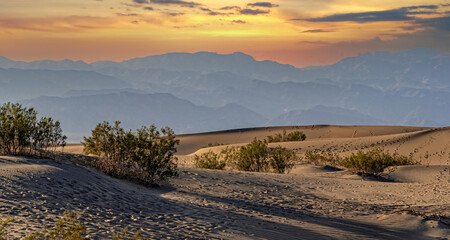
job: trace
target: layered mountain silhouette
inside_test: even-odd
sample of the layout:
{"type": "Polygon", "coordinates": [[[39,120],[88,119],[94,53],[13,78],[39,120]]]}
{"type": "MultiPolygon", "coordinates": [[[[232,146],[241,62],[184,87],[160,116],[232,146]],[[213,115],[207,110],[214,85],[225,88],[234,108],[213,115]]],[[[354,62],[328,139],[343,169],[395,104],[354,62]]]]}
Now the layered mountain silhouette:
{"type": "Polygon", "coordinates": [[[385,52],[375,52],[344,59],[335,64],[326,66],[299,68],[270,61],[257,61],[252,57],[243,53],[223,54],[205,52],[193,53],[172,53],[133,59],[121,62],[102,61],[91,63],[67,60],[57,61],[47,60],[30,62],[14,61],[0,56],[0,102],[19,101],[29,106],[35,106],[41,113],[61,120],[65,131],[84,134],[94,127],[96,122],[120,120],[130,129],[154,123],[160,126],[170,126],[180,133],[185,133],[255,126],[304,124],[326,124],[361,125],[374,124],[435,126],[450,126],[450,55],[427,49],[414,49],[407,51],[393,53],[385,52]]]}

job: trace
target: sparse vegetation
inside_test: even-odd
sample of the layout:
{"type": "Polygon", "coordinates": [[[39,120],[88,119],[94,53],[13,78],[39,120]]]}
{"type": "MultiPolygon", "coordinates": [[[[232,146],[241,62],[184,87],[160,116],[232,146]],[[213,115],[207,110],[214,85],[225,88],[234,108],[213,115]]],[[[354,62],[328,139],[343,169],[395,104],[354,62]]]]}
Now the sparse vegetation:
{"type": "Polygon", "coordinates": [[[199,168],[221,169],[225,169],[226,166],[242,171],[263,172],[267,172],[284,173],[293,168],[296,155],[294,152],[280,146],[273,149],[269,148],[267,141],[262,141],[255,138],[252,142],[239,148],[233,147],[228,147],[224,149],[219,153],[215,153],[210,151],[199,156],[195,155],[195,166],[199,168]]]}
{"type": "Polygon", "coordinates": [[[51,227],[47,227],[42,231],[37,231],[30,235],[24,238],[24,240],[61,240],[79,240],[86,239],[85,237],[86,231],[86,227],[78,220],[78,216],[74,212],[66,211],[62,217],[56,221],[55,226],[51,227]]]}
{"type": "MultiPolygon", "coordinates": [[[[28,234],[23,240],[82,240],[87,239],[86,234],[87,229],[83,223],[79,221],[79,217],[76,213],[69,211],[65,211],[64,215],[56,221],[54,226],[49,226],[45,227],[42,231],[36,231],[32,234],[28,234]]],[[[113,233],[110,239],[117,240],[143,240],[148,238],[142,237],[140,231],[138,231],[134,234],[129,234],[127,228],[125,228],[118,233],[113,233]]],[[[11,223],[15,220],[9,216],[6,220],[0,220],[0,240],[5,240],[9,239],[7,230],[11,223]]]]}
{"type": "Polygon", "coordinates": [[[267,142],[255,139],[252,142],[245,146],[242,146],[239,150],[238,161],[234,163],[238,170],[244,171],[263,172],[267,172],[271,169],[269,168],[268,153],[268,149],[267,142]]]}
{"type": "Polygon", "coordinates": [[[0,240],[7,240],[8,233],[7,229],[11,222],[15,221],[14,220],[12,217],[8,216],[7,219],[3,220],[4,219],[0,219],[0,240]]]}
{"type": "Polygon", "coordinates": [[[115,240],[141,240],[148,239],[141,236],[141,232],[139,231],[138,231],[133,235],[129,237],[128,234],[128,228],[124,228],[123,230],[118,233],[114,233],[112,236],[112,239],[115,240]]]}
{"type": "Polygon", "coordinates": [[[309,151],[305,151],[305,160],[308,162],[318,166],[328,166],[333,168],[337,168],[341,164],[342,158],[336,153],[329,152],[325,154],[321,154],[316,152],[309,151]]]}
{"type": "Polygon", "coordinates": [[[201,147],[204,148],[213,147],[218,146],[222,146],[226,144],[215,142],[214,143],[210,142],[209,144],[208,142],[208,145],[201,147]]]}
{"type": "Polygon", "coordinates": [[[293,168],[295,159],[296,159],[296,155],[293,151],[289,151],[285,148],[279,146],[274,149],[272,149],[269,155],[270,162],[269,163],[274,172],[279,173],[284,173],[289,170],[293,168]]]}
{"type": "Polygon", "coordinates": [[[284,129],[283,134],[278,133],[274,135],[270,136],[267,137],[267,141],[268,143],[283,142],[300,141],[302,141],[306,140],[306,136],[303,132],[299,131],[294,131],[287,134],[286,129],[285,131],[284,129]]]}
{"type": "Polygon", "coordinates": [[[60,123],[48,117],[43,117],[38,119],[36,111],[32,108],[26,108],[19,104],[9,103],[5,103],[0,108],[0,154],[35,156],[53,158],[56,147],[65,146],[67,137],[63,135],[60,123]]]}
{"type": "Polygon", "coordinates": [[[155,186],[169,178],[177,175],[177,167],[175,155],[176,151],[176,145],[179,144],[179,140],[175,139],[175,135],[172,129],[166,127],[159,130],[153,125],[149,127],[142,127],[135,132],[127,131],[120,127],[120,122],[115,122],[114,127],[107,122],[104,122],[97,125],[92,132],[92,136],[84,138],[84,150],[86,154],[91,154],[99,157],[99,159],[90,165],[112,176],[133,181],[150,186],[155,186]]]}
{"type": "Polygon", "coordinates": [[[215,169],[221,170],[225,169],[226,164],[226,160],[222,159],[222,155],[221,153],[217,154],[211,151],[207,151],[209,152],[204,153],[199,156],[195,154],[194,160],[194,164],[196,168],[215,169]]]}
{"type": "Polygon", "coordinates": [[[352,153],[349,157],[344,158],[341,163],[342,166],[353,170],[358,173],[362,175],[372,175],[380,178],[380,174],[387,168],[392,166],[409,165],[414,165],[419,163],[414,161],[409,157],[403,156],[396,153],[392,154],[389,153],[380,148],[376,148],[365,152],[359,150],[356,154],[352,153]]]}

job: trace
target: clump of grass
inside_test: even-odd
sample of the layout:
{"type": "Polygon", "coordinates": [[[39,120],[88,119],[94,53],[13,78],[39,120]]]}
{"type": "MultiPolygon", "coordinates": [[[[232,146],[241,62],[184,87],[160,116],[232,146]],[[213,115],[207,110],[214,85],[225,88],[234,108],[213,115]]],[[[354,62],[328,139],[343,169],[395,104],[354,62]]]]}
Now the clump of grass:
{"type": "Polygon", "coordinates": [[[380,177],[382,172],[389,167],[405,165],[415,165],[420,164],[416,161],[413,161],[411,157],[402,156],[397,153],[390,154],[389,152],[385,152],[382,148],[376,148],[366,152],[360,151],[353,153],[349,156],[344,158],[341,163],[342,166],[350,169],[364,176],[369,175],[380,177]]]}
{"type": "Polygon", "coordinates": [[[217,154],[210,150],[210,151],[207,152],[200,155],[195,155],[194,160],[194,164],[196,168],[215,169],[220,170],[224,170],[226,166],[226,162],[223,158],[223,154],[221,153],[217,154]]]}
{"type": "Polygon", "coordinates": [[[283,142],[299,141],[303,141],[306,139],[306,135],[303,132],[299,131],[294,131],[287,134],[286,129],[285,131],[284,129],[283,134],[278,133],[274,135],[270,136],[268,136],[266,140],[268,143],[283,142]]]}

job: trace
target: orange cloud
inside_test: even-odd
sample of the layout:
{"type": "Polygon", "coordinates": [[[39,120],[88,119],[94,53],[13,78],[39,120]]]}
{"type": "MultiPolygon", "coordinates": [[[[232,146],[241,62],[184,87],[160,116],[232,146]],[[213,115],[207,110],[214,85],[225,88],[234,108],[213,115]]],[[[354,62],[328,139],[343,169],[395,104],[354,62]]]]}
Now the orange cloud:
{"type": "Polygon", "coordinates": [[[85,31],[95,29],[101,29],[109,27],[113,27],[117,22],[117,20],[113,18],[99,17],[75,16],[69,16],[71,17],[49,18],[0,18],[0,29],[12,29],[36,31],[53,32],[62,32],[85,31]]]}

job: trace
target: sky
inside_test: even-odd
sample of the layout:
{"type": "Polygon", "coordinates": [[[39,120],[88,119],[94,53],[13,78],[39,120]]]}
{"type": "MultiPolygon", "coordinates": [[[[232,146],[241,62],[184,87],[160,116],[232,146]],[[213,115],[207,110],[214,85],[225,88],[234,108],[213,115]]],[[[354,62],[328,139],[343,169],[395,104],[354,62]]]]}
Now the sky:
{"type": "Polygon", "coordinates": [[[25,1],[21,0],[0,0],[0,55],[15,60],[28,61],[46,59],[58,60],[63,59],[82,60],[88,62],[103,60],[117,61],[138,57],[175,52],[190,52],[207,51],[221,53],[245,52],[259,60],[272,60],[300,67],[331,64],[343,58],[373,51],[388,51],[392,52],[424,47],[450,54],[450,0],[410,0],[392,1],[370,0],[275,0],[271,1],[231,0],[53,0],[25,1]]]}

